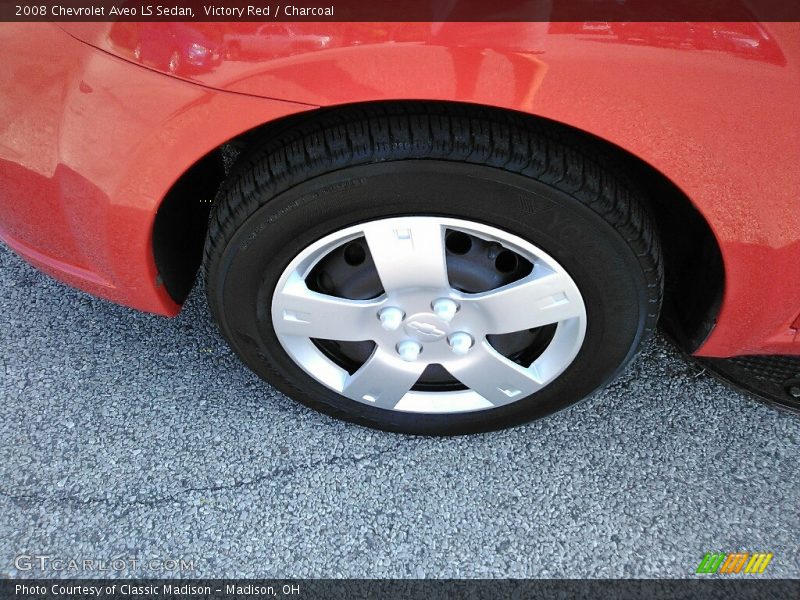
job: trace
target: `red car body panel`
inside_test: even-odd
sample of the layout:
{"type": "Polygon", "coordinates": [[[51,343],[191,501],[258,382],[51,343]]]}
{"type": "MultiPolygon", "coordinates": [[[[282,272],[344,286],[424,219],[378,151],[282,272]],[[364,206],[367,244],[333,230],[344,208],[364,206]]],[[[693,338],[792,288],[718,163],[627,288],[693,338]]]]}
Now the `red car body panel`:
{"type": "Polygon", "coordinates": [[[0,29],[1,55],[14,58],[0,63],[3,92],[0,113],[0,236],[9,246],[38,267],[69,284],[122,304],[164,315],[176,315],[180,308],[158,282],[151,238],[155,214],[165,194],[184,171],[211,150],[237,134],[274,119],[303,110],[306,106],[217,91],[176,80],[130,64],[77,41],[52,24],[5,24],[0,29]]]}
{"type": "MultiPolygon", "coordinates": [[[[800,268],[800,25],[796,23],[422,23],[400,24],[342,23],[279,25],[260,43],[255,33],[260,24],[194,23],[199,40],[214,40],[214,52],[222,54],[204,69],[171,69],[136,52],[139,24],[64,24],[70,36],[51,24],[4,25],[0,32],[2,103],[0,107],[0,237],[27,259],[68,283],[129,306],[168,316],[180,310],[158,282],[150,238],[156,210],[172,184],[203,155],[238,134],[278,118],[322,106],[381,100],[448,100],[501,107],[545,117],[585,131],[625,149],[662,173],[687,195],[715,233],[724,261],[727,284],[716,326],[697,354],[708,356],[755,354],[799,354],[800,268]]],[[[147,24],[148,43],[158,45],[158,25],[147,24]]]]}

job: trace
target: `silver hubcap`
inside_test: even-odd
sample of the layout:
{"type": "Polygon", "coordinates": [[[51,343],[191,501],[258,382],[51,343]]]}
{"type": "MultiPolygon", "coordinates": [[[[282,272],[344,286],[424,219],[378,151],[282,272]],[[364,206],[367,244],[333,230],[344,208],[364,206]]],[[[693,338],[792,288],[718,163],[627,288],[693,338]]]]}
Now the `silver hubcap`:
{"type": "Polygon", "coordinates": [[[285,351],[306,373],[325,386],[353,400],[384,409],[425,413],[453,413],[489,409],[523,399],[550,383],[568,367],[580,350],[586,330],[586,308],[576,284],[561,266],[545,252],[515,235],[476,222],[436,217],[400,217],[368,222],[334,233],[305,248],[286,268],[279,280],[272,302],[273,327],[285,351]],[[499,244],[534,264],[529,276],[486,292],[467,294],[449,286],[444,235],[449,229],[499,244]],[[363,236],[386,293],[372,300],[351,300],[312,291],[305,280],[316,264],[335,249],[363,236]],[[496,351],[486,337],[532,329],[558,324],[548,346],[528,365],[520,365],[496,351]],[[352,374],[321,352],[312,340],[373,341],[374,353],[352,374]],[[468,390],[436,392],[412,389],[428,365],[441,365],[468,390]]]}

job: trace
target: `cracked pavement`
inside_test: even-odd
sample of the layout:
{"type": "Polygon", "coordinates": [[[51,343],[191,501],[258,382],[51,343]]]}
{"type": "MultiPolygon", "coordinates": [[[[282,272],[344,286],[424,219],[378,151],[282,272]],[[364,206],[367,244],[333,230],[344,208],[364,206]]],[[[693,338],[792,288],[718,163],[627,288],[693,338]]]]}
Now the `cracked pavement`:
{"type": "MultiPolygon", "coordinates": [[[[313,413],[273,390],[242,366],[217,334],[200,289],[195,289],[180,317],[169,320],[116,306],[53,282],[0,245],[0,391],[0,576],[68,576],[70,572],[17,571],[13,560],[19,553],[97,560],[125,557],[193,560],[194,570],[167,575],[206,577],[690,577],[706,551],[768,551],[776,554],[764,576],[800,577],[800,545],[800,418],[766,407],[710,377],[657,337],[615,383],[577,407],[514,430],[452,439],[427,439],[376,432],[313,413]]],[[[119,576],[161,576],[163,572],[119,572],[119,576]]]]}

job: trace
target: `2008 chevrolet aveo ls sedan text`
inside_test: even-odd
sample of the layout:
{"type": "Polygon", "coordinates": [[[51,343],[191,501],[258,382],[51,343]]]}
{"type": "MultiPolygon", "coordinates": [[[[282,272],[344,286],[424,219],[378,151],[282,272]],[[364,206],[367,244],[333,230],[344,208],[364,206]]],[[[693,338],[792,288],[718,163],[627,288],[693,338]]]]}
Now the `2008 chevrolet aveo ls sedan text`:
{"type": "Polygon", "coordinates": [[[336,417],[387,430],[425,434],[456,434],[501,428],[545,415],[586,397],[621,372],[659,322],[680,347],[790,407],[800,395],[800,101],[800,29],[797,23],[117,23],[5,23],[0,30],[0,238],[28,261],[68,284],[130,307],[167,316],[176,315],[202,268],[210,308],[226,340],[247,366],[295,400],[336,417]]]}

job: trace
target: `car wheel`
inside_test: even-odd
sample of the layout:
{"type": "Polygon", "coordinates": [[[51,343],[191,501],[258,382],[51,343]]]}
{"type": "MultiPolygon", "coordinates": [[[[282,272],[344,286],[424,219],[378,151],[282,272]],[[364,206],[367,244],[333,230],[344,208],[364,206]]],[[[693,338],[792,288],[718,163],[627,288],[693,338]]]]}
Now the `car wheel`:
{"type": "Polygon", "coordinates": [[[241,158],[219,193],[206,244],[207,300],[223,334],[244,362],[270,384],[306,405],[333,416],[380,429],[417,434],[458,434],[502,428],[543,416],[586,397],[621,370],[655,326],[660,305],[662,277],[658,240],[636,189],[604,158],[590,159],[592,147],[556,128],[535,128],[522,118],[477,109],[458,113],[439,105],[421,108],[353,110],[310,122],[241,158]]]}

